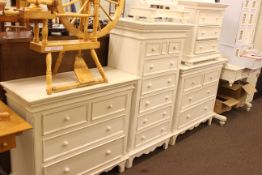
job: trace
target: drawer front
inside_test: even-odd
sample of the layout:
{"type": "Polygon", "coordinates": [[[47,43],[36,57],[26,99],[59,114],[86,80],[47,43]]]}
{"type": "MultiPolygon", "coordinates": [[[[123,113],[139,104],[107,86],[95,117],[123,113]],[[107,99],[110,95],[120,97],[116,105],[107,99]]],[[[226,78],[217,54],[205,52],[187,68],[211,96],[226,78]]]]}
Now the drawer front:
{"type": "Polygon", "coordinates": [[[169,129],[169,123],[167,122],[162,124],[145,131],[136,135],[136,138],[135,143],[136,147],[140,146],[147,143],[151,141],[153,141],[157,138],[162,136],[168,133],[169,129]]]}
{"type": "Polygon", "coordinates": [[[195,54],[200,54],[205,53],[218,51],[217,50],[218,41],[216,40],[210,40],[208,41],[196,41],[195,50],[195,54]]]}
{"type": "Polygon", "coordinates": [[[71,109],[66,109],[56,112],[49,114],[43,114],[42,118],[43,122],[43,129],[44,135],[63,129],[82,123],[86,122],[87,120],[87,113],[86,106],[77,106],[79,107],[69,108],[71,109]]]}
{"type": "Polygon", "coordinates": [[[182,46],[181,42],[170,42],[169,44],[169,48],[168,53],[171,54],[179,54],[181,52],[182,46]]]}
{"type": "Polygon", "coordinates": [[[218,25],[220,26],[222,22],[223,17],[222,12],[216,11],[209,11],[207,12],[200,12],[199,17],[199,24],[202,25],[218,25]]]}
{"type": "Polygon", "coordinates": [[[184,85],[183,89],[185,93],[186,92],[196,89],[200,89],[202,87],[203,79],[203,75],[199,74],[197,75],[185,78],[184,81],[184,85]]]}
{"type": "Polygon", "coordinates": [[[114,119],[98,124],[67,134],[57,137],[50,139],[44,140],[43,145],[44,156],[44,160],[48,160],[58,156],[62,155],[75,149],[95,142],[98,141],[115,134],[124,132],[124,117],[119,117],[121,118],[114,119]]]}
{"type": "Polygon", "coordinates": [[[204,78],[204,85],[219,81],[220,75],[220,70],[213,70],[215,71],[210,71],[205,73],[204,78]]]}
{"type": "Polygon", "coordinates": [[[2,137],[0,137],[0,153],[10,150],[11,150],[11,149],[16,147],[16,140],[15,136],[16,138],[15,133],[14,135],[10,135],[2,137]]]}
{"type": "Polygon", "coordinates": [[[171,118],[171,107],[170,107],[156,111],[153,112],[139,117],[137,123],[137,130],[141,130],[153,124],[156,124],[160,122],[171,118]]]}
{"type": "Polygon", "coordinates": [[[180,113],[179,122],[178,128],[179,126],[179,128],[183,127],[200,118],[202,117],[200,116],[206,116],[210,114],[212,114],[213,111],[215,98],[211,101],[208,101],[190,109],[184,112],[180,113]]]}
{"type": "Polygon", "coordinates": [[[182,98],[181,105],[181,110],[185,110],[183,109],[190,107],[192,105],[197,104],[197,103],[206,99],[212,96],[214,96],[215,97],[217,93],[217,84],[214,84],[214,85],[206,87],[198,91],[195,91],[183,96],[182,98]]]}
{"type": "Polygon", "coordinates": [[[144,79],[142,85],[142,95],[153,92],[166,89],[175,85],[176,83],[176,74],[172,74],[172,75],[161,76],[153,78],[148,79],[144,79]]]}
{"type": "Polygon", "coordinates": [[[121,112],[125,111],[127,107],[127,98],[128,98],[126,94],[122,95],[119,95],[115,94],[110,97],[112,98],[105,97],[107,98],[102,98],[91,101],[91,116],[92,120],[94,120],[106,117],[109,115],[112,115],[121,112]]]}
{"type": "Polygon", "coordinates": [[[147,60],[145,61],[144,66],[143,74],[144,76],[147,75],[159,73],[164,72],[177,70],[178,66],[178,62],[179,58],[178,57],[175,57],[171,58],[163,58],[159,59],[147,60]]]}
{"type": "Polygon", "coordinates": [[[145,56],[148,57],[161,55],[161,52],[162,42],[161,42],[155,41],[157,42],[147,42],[146,45],[146,51],[145,56]]]}
{"type": "Polygon", "coordinates": [[[199,27],[197,35],[197,39],[199,40],[206,39],[215,39],[219,38],[220,32],[220,28],[214,27],[199,27]]]}
{"type": "Polygon", "coordinates": [[[107,163],[112,160],[116,160],[116,159],[120,158],[124,151],[124,139],[119,139],[106,144],[91,150],[87,151],[83,153],[67,159],[63,161],[53,164],[44,168],[45,175],[75,175],[84,173],[84,172],[88,174],[88,171],[95,167],[100,166],[107,163]]]}
{"type": "Polygon", "coordinates": [[[141,99],[140,104],[139,113],[145,112],[151,109],[153,109],[159,106],[162,106],[169,103],[173,101],[173,91],[169,91],[164,93],[153,95],[155,96],[152,96],[144,98],[141,99]]]}

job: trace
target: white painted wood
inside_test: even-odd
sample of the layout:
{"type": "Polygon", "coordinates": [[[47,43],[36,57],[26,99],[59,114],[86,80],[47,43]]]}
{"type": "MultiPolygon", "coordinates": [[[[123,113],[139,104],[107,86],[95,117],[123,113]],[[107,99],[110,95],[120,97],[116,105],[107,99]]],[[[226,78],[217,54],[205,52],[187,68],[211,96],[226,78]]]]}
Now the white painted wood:
{"type": "Polygon", "coordinates": [[[221,58],[220,59],[213,61],[206,62],[201,64],[197,64],[192,66],[181,65],[181,68],[179,77],[178,92],[176,98],[177,99],[174,112],[172,129],[173,133],[173,137],[170,144],[174,145],[176,138],[179,134],[183,134],[185,131],[190,130],[199,125],[200,123],[208,121],[210,125],[212,120],[215,115],[213,111],[216,98],[217,91],[220,74],[222,69],[223,65],[227,60],[221,58]]]}
{"type": "Polygon", "coordinates": [[[185,42],[185,47],[184,47],[182,60],[185,64],[190,65],[205,61],[213,60],[217,59],[221,57],[218,51],[218,40],[220,33],[221,26],[223,17],[223,13],[227,5],[220,3],[214,3],[187,1],[179,1],[178,4],[183,5],[186,10],[189,11],[189,22],[195,26],[188,32],[188,36],[185,42]]]}
{"type": "MultiPolygon", "coordinates": [[[[8,104],[18,113],[31,123],[34,128],[30,131],[25,133],[18,137],[17,144],[17,148],[11,152],[12,168],[12,174],[17,175],[38,175],[69,174],[73,175],[80,174],[87,175],[100,173],[111,169],[117,165],[122,173],[127,157],[127,140],[132,96],[138,77],[129,74],[121,71],[110,68],[105,68],[109,82],[102,84],[70,90],[59,93],[49,96],[45,94],[45,77],[36,77],[5,82],[0,82],[6,91],[8,104]]],[[[73,73],[63,73],[58,75],[61,80],[73,81],[68,75],[73,75],[73,73]]]]}
{"type": "Polygon", "coordinates": [[[130,123],[130,129],[128,145],[129,158],[126,165],[129,169],[132,166],[134,158],[150,152],[163,144],[165,149],[168,147],[169,140],[172,135],[171,128],[172,117],[176,94],[181,57],[181,53],[183,49],[183,42],[186,37],[186,33],[191,26],[171,23],[151,23],[138,21],[127,19],[122,19],[112,31],[110,36],[109,55],[108,64],[111,66],[136,75],[143,78],[138,83],[137,89],[135,93],[136,99],[133,104],[133,114],[130,123]]]}

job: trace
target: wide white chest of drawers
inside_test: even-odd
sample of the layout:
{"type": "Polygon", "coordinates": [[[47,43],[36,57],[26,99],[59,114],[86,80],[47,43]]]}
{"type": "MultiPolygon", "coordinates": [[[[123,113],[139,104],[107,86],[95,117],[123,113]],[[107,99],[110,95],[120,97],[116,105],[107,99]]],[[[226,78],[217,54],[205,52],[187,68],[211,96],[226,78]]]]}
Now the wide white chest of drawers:
{"type": "Polygon", "coordinates": [[[221,26],[223,18],[224,11],[227,5],[216,3],[194,2],[184,1],[178,1],[179,5],[184,5],[185,10],[189,12],[189,22],[194,25],[191,30],[188,31],[188,36],[185,41],[185,46],[183,50],[183,55],[182,60],[185,64],[190,65],[209,60],[213,60],[220,57],[218,50],[218,40],[220,36],[221,26]]]}
{"type": "Polygon", "coordinates": [[[173,126],[173,130],[174,136],[171,142],[172,145],[174,145],[178,135],[183,133],[196,127],[201,123],[209,120],[210,125],[212,121],[212,118],[217,115],[213,112],[217,93],[219,79],[223,65],[226,62],[225,59],[220,59],[192,66],[181,65],[180,69],[180,73],[178,90],[177,97],[174,114],[173,126]]]}
{"type": "MultiPolygon", "coordinates": [[[[126,154],[128,130],[132,95],[137,81],[137,77],[114,69],[107,68],[106,73],[110,82],[102,84],[66,91],[48,96],[45,92],[45,77],[38,77],[11,81],[0,83],[7,92],[8,105],[32,124],[33,130],[20,136],[17,142],[17,148],[11,153],[12,165],[12,175],[84,175],[97,174],[103,171],[106,171],[118,165],[120,166],[120,171],[124,171],[125,163],[127,158],[126,154]]],[[[58,83],[67,82],[72,81],[73,73],[64,73],[57,75],[58,83]]]]}
{"type": "Polygon", "coordinates": [[[191,26],[171,23],[150,23],[126,19],[122,19],[112,31],[110,35],[109,56],[108,64],[113,67],[120,69],[141,77],[138,83],[135,95],[136,99],[134,102],[132,118],[130,122],[130,131],[128,145],[129,159],[126,166],[131,168],[134,158],[153,151],[157,147],[163,145],[167,149],[169,140],[172,135],[171,130],[171,123],[176,94],[178,79],[179,69],[181,58],[181,52],[183,48],[183,43],[186,33],[186,32],[191,26]]]}

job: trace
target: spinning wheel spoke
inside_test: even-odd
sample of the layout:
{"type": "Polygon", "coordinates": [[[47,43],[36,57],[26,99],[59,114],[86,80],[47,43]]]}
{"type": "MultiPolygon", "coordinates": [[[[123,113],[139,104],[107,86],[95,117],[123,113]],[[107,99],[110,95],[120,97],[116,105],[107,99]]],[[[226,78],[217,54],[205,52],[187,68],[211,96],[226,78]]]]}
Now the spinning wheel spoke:
{"type": "Polygon", "coordinates": [[[110,17],[109,13],[107,13],[107,12],[103,7],[101,4],[99,4],[101,9],[111,22],[112,21],[114,20],[110,17]]]}
{"type": "Polygon", "coordinates": [[[63,3],[63,7],[67,7],[77,2],[79,2],[79,0],[73,0],[68,2],[64,4],[63,3]]]}

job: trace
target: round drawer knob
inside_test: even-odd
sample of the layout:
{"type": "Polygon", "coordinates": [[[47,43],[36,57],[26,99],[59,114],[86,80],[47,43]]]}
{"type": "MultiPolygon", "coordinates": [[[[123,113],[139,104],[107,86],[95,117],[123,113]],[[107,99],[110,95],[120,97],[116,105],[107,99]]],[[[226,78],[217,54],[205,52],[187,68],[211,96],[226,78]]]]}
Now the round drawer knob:
{"type": "Polygon", "coordinates": [[[112,109],[113,107],[113,105],[111,103],[108,107],[108,109],[112,109]]]}
{"type": "Polygon", "coordinates": [[[208,96],[211,92],[209,89],[207,92],[208,96]]]}
{"type": "Polygon", "coordinates": [[[167,112],[163,112],[162,115],[164,117],[168,116],[167,115],[167,112]]]}
{"type": "Polygon", "coordinates": [[[220,20],[218,19],[220,18],[216,18],[216,21],[220,20]]]}
{"type": "Polygon", "coordinates": [[[141,140],[145,140],[146,138],[146,136],[142,136],[141,139],[141,140]]]}
{"type": "Polygon", "coordinates": [[[193,98],[191,97],[190,96],[189,101],[192,102],[193,98]]]}
{"type": "Polygon", "coordinates": [[[151,88],[152,86],[152,84],[150,82],[147,86],[147,88],[151,88]]]}
{"type": "Polygon", "coordinates": [[[194,81],[190,84],[195,85],[196,83],[194,81]]]}
{"type": "Polygon", "coordinates": [[[108,132],[112,130],[112,127],[111,126],[107,126],[106,129],[107,133],[108,132]]]}
{"type": "Polygon", "coordinates": [[[63,144],[64,148],[65,147],[69,145],[69,142],[68,141],[64,141],[63,144]]]}
{"type": "Polygon", "coordinates": [[[205,107],[204,110],[207,111],[208,109],[209,108],[205,107]]]}
{"type": "Polygon", "coordinates": [[[106,153],[107,156],[111,155],[112,151],[111,150],[107,150],[106,153]]]}
{"type": "Polygon", "coordinates": [[[213,80],[215,78],[212,76],[211,75],[210,80],[213,80]]]}
{"type": "Polygon", "coordinates": [[[70,171],[70,169],[71,168],[68,167],[64,168],[64,172],[67,173],[71,172],[70,171]]]}
{"type": "Polygon", "coordinates": [[[217,35],[219,33],[216,31],[213,33],[217,35]]]}
{"type": "Polygon", "coordinates": [[[163,128],[162,127],[160,131],[163,132],[166,130],[163,128]]]}
{"type": "Polygon", "coordinates": [[[174,66],[174,62],[170,62],[170,66],[174,66]]]}
{"type": "Polygon", "coordinates": [[[146,124],[148,121],[148,119],[144,119],[143,122],[143,124],[146,124]]]}
{"type": "Polygon", "coordinates": [[[70,121],[71,117],[70,119],[70,116],[66,116],[64,120],[64,121],[68,122],[66,121],[70,121]]]}
{"type": "Polygon", "coordinates": [[[154,69],[154,65],[150,65],[149,68],[150,70],[154,69]]]}
{"type": "Polygon", "coordinates": [[[153,52],[155,52],[155,49],[153,48],[150,50],[153,52]]]}
{"type": "Polygon", "coordinates": [[[204,31],[203,33],[202,31],[201,35],[205,35],[204,31]]]}
{"type": "Polygon", "coordinates": [[[169,96],[166,96],[165,99],[167,102],[169,100],[169,96]]]}
{"type": "Polygon", "coordinates": [[[5,141],[2,145],[3,147],[7,147],[8,145],[7,141],[6,143],[5,141]]]}
{"type": "Polygon", "coordinates": [[[171,83],[171,79],[168,79],[167,82],[169,85],[171,83]]]}
{"type": "Polygon", "coordinates": [[[176,50],[176,47],[174,45],[173,50],[176,50]]]}
{"type": "Polygon", "coordinates": [[[205,19],[205,17],[202,17],[203,22],[205,19]]]}
{"type": "Polygon", "coordinates": [[[145,106],[149,106],[150,104],[150,102],[148,100],[145,104],[145,106]]]}
{"type": "Polygon", "coordinates": [[[187,114],[186,119],[190,119],[191,117],[192,116],[188,115],[187,114]]]}
{"type": "Polygon", "coordinates": [[[199,47],[200,50],[204,49],[202,48],[204,47],[199,47]]]}

